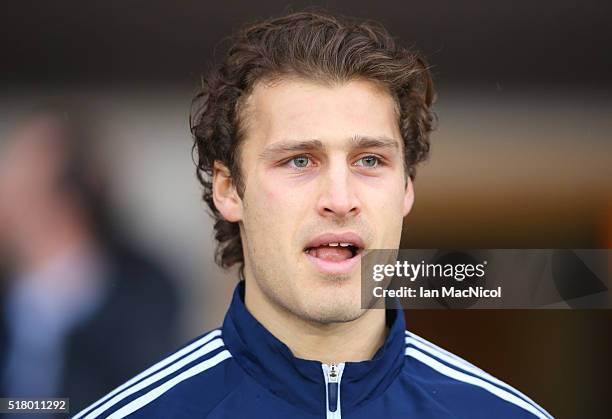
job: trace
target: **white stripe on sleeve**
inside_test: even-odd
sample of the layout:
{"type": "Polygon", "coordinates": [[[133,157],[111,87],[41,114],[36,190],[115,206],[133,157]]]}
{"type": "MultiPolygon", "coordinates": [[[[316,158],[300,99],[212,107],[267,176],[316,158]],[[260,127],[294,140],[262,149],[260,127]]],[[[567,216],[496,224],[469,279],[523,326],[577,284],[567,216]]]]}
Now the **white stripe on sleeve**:
{"type": "Polygon", "coordinates": [[[435,356],[440,359],[456,367],[464,370],[480,377],[506,389],[514,393],[535,407],[549,417],[548,413],[535,402],[527,396],[515,388],[487,373],[481,369],[467,362],[453,354],[438,347],[432,344],[427,344],[428,342],[423,339],[419,340],[410,337],[406,337],[406,344],[411,344],[423,351],[435,356]]]}
{"type": "Polygon", "coordinates": [[[114,405],[131,395],[139,391],[177,371],[188,364],[223,346],[223,342],[220,338],[213,340],[197,350],[164,369],[148,377],[118,394],[85,416],[85,419],[92,419],[99,415],[114,405]]]}
{"type": "Polygon", "coordinates": [[[415,348],[407,347],[405,353],[406,355],[416,359],[442,374],[452,378],[481,388],[497,396],[506,401],[516,405],[533,414],[540,419],[548,419],[549,417],[534,407],[534,406],[513,394],[479,378],[469,375],[449,367],[434,359],[415,348]]]}
{"type": "Polygon", "coordinates": [[[93,409],[125,389],[129,387],[143,378],[159,370],[175,361],[198,347],[203,345],[210,341],[216,337],[221,335],[221,329],[217,329],[212,331],[195,341],[150,367],[115,389],[77,414],[73,419],[79,419],[93,409]]]}
{"type": "Polygon", "coordinates": [[[224,350],[211,358],[187,370],[162,384],[124,406],[123,407],[107,417],[107,419],[118,419],[123,418],[141,408],[162,395],[164,393],[179,383],[192,377],[214,366],[231,357],[230,351],[224,350]]]}

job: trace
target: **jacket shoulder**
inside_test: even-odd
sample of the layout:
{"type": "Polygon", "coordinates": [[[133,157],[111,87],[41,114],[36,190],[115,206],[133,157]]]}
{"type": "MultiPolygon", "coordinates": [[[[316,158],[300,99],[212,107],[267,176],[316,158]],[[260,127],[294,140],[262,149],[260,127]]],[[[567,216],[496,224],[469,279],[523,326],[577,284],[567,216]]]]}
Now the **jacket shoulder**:
{"type": "Polygon", "coordinates": [[[102,417],[120,418],[127,417],[170,417],[191,416],[214,407],[226,394],[228,386],[222,384],[228,375],[226,369],[231,365],[231,354],[224,345],[221,329],[214,329],[189,342],[177,350],[115,389],[73,417],[75,419],[90,419],[102,417]],[[203,398],[202,387],[208,390],[203,398]]]}
{"type": "Polygon", "coordinates": [[[431,392],[438,395],[438,399],[445,404],[464,407],[472,410],[477,409],[482,411],[495,412],[497,417],[504,417],[504,413],[510,417],[553,418],[550,414],[527,396],[508,384],[494,377],[471,363],[456,355],[409,331],[406,331],[406,346],[405,350],[406,362],[410,364],[411,373],[416,375],[423,384],[430,387],[431,392]]]}

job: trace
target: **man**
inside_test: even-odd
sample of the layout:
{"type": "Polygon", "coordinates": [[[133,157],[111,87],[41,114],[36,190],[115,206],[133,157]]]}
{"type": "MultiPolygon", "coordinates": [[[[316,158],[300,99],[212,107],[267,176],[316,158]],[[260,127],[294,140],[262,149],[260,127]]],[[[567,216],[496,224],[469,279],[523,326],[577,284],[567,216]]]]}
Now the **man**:
{"type": "MultiPolygon", "coordinates": [[[[93,148],[84,121],[75,118],[75,114],[54,108],[41,111],[27,118],[11,132],[0,154],[0,260],[5,266],[0,275],[0,397],[69,397],[71,409],[82,409],[94,398],[100,397],[173,348],[178,324],[178,297],[173,286],[173,278],[112,231],[106,195],[102,192],[101,171],[93,170],[98,162],[88,150],[93,148]]],[[[31,415],[40,419],[52,416],[43,412],[31,415]]]]}
{"type": "Polygon", "coordinates": [[[242,278],[237,287],[222,328],[205,334],[84,410],[76,418],[110,417],[305,418],[493,417],[550,417],[544,410],[522,394],[470,364],[405,330],[402,310],[367,310],[360,307],[360,261],[366,249],[398,248],[403,221],[414,201],[413,183],[416,164],[427,157],[432,123],[433,87],[427,67],[417,55],[397,45],[384,29],[373,23],[348,20],[323,13],[301,12],[273,19],[246,28],[236,36],[224,61],[209,74],[197,99],[192,119],[199,178],[204,188],[203,196],[215,218],[218,263],[225,267],[239,265],[242,278]]]}

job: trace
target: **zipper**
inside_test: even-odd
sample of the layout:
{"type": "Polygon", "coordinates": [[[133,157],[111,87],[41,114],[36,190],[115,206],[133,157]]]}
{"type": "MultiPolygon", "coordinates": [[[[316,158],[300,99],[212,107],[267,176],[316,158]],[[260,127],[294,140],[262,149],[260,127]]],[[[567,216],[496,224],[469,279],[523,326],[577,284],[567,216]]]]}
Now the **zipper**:
{"type": "Polygon", "coordinates": [[[325,379],[326,389],[326,419],[341,419],[340,398],[340,385],[342,374],[344,367],[344,363],[337,364],[334,363],[330,364],[322,364],[323,374],[325,379]]]}

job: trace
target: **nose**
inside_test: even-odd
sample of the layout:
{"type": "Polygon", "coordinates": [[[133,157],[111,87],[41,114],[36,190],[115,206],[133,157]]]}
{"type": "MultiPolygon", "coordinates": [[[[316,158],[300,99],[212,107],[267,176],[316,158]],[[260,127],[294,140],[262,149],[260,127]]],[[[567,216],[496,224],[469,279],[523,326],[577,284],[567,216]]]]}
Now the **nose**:
{"type": "Polygon", "coordinates": [[[361,204],[357,192],[355,181],[352,177],[351,171],[347,166],[345,161],[337,164],[328,166],[328,169],[321,179],[321,188],[319,198],[317,205],[317,210],[322,217],[342,219],[349,217],[353,217],[359,214],[361,209],[361,204]]]}

